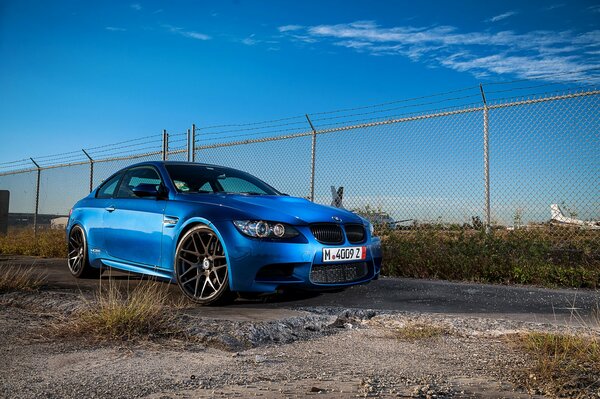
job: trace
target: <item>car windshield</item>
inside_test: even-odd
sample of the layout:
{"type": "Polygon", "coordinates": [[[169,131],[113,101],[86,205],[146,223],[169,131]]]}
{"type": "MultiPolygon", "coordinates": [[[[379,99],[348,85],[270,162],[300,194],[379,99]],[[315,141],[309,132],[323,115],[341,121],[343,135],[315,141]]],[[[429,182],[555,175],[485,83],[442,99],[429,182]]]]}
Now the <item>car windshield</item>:
{"type": "Polygon", "coordinates": [[[201,165],[180,165],[174,164],[165,166],[176,189],[182,193],[203,193],[207,194],[216,193],[227,193],[253,195],[282,195],[279,192],[267,184],[247,173],[233,169],[201,165]]]}

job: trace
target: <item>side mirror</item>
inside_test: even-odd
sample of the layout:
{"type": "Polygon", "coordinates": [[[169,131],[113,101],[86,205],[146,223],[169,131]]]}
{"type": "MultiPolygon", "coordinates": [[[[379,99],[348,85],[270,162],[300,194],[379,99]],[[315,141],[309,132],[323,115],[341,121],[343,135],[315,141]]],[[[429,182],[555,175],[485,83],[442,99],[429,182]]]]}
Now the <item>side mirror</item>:
{"type": "Polygon", "coordinates": [[[161,193],[154,184],[147,184],[143,183],[136,186],[136,187],[132,189],[133,193],[138,197],[144,198],[147,197],[159,197],[161,193]]]}

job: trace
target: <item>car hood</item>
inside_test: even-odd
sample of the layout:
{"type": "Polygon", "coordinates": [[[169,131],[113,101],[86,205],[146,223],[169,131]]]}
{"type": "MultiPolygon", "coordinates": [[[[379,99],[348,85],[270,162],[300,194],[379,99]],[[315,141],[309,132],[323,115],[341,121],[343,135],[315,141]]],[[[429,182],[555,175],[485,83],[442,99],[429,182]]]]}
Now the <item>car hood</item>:
{"type": "Polygon", "coordinates": [[[272,221],[278,221],[290,224],[306,224],[322,222],[363,223],[363,219],[355,214],[343,209],[317,204],[303,198],[287,196],[222,194],[184,194],[181,199],[200,204],[221,206],[229,208],[238,212],[231,212],[233,217],[239,217],[240,213],[245,214],[248,219],[252,219],[272,221]]]}

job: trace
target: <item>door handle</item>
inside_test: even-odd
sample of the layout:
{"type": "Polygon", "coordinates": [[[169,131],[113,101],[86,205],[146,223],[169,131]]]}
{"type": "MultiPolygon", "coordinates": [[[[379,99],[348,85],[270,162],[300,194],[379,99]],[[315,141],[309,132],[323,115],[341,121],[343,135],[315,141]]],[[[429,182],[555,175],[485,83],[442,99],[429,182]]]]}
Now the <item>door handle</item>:
{"type": "Polygon", "coordinates": [[[115,211],[116,208],[114,206],[110,206],[104,209],[107,210],[105,211],[111,212],[115,211]]]}

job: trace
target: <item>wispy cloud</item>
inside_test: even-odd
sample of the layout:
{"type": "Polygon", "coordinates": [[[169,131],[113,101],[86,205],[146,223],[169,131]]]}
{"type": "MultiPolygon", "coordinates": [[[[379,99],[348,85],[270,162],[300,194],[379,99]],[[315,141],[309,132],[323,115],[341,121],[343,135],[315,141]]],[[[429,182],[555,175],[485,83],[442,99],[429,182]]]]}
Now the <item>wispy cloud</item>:
{"type": "MultiPolygon", "coordinates": [[[[596,53],[600,48],[600,30],[578,33],[571,31],[534,31],[523,33],[504,31],[461,32],[458,28],[451,26],[432,26],[428,27],[398,26],[387,28],[382,27],[373,21],[358,21],[344,24],[310,26],[286,30],[277,29],[291,41],[329,44],[372,55],[403,56],[415,62],[421,62],[430,67],[444,67],[463,72],[469,72],[476,76],[487,76],[496,74],[509,74],[524,78],[538,77],[542,75],[568,73],[563,76],[555,77],[555,81],[568,81],[591,77],[585,70],[595,67],[600,63],[600,58],[596,53]]],[[[597,73],[592,78],[596,81],[600,81],[597,73]]]]}
{"type": "Polygon", "coordinates": [[[135,10],[137,11],[141,11],[142,9],[142,7],[140,3],[132,3],[131,5],[130,3],[130,7],[135,10]]]}
{"type": "Polygon", "coordinates": [[[600,5],[593,5],[589,7],[588,6],[588,10],[590,10],[592,12],[596,13],[600,13],[600,5]]]}
{"type": "Polygon", "coordinates": [[[242,43],[246,45],[251,46],[255,45],[260,42],[255,38],[255,34],[251,34],[251,35],[241,40],[242,43]]]}
{"type": "Polygon", "coordinates": [[[105,29],[109,31],[116,32],[126,31],[126,29],[124,28],[108,26],[106,26],[105,29]]]}
{"type": "Polygon", "coordinates": [[[183,32],[179,32],[184,36],[199,40],[203,40],[204,41],[209,40],[212,38],[210,36],[205,34],[193,31],[181,31],[183,32]]]}
{"type": "Polygon", "coordinates": [[[557,4],[552,4],[543,8],[544,10],[549,11],[560,8],[564,7],[567,4],[563,3],[555,3],[557,4]]]}
{"type": "Polygon", "coordinates": [[[497,22],[518,14],[518,12],[516,11],[509,11],[492,17],[486,20],[486,22],[497,22]]]}
{"type": "Polygon", "coordinates": [[[283,25],[285,26],[280,26],[278,27],[278,31],[283,33],[286,32],[295,31],[299,30],[303,28],[303,26],[299,25],[283,25]]]}
{"type": "Polygon", "coordinates": [[[172,33],[178,34],[182,36],[198,40],[206,41],[212,39],[212,37],[206,34],[194,31],[186,30],[180,27],[176,27],[171,25],[163,25],[163,27],[172,33]]]}

